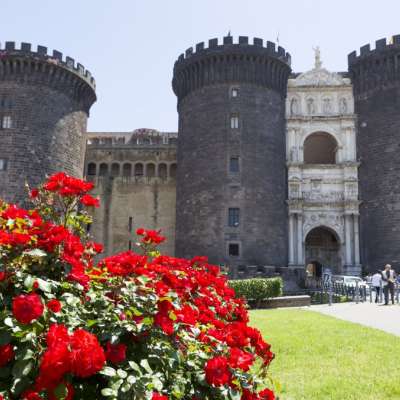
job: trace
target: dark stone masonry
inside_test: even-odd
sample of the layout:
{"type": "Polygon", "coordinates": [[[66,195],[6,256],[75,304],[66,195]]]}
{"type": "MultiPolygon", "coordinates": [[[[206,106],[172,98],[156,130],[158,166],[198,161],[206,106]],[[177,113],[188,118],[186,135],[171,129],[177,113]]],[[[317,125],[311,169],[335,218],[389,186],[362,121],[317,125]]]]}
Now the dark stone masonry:
{"type": "Polygon", "coordinates": [[[173,89],[178,98],[179,121],[176,226],[176,255],[184,257],[191,257],[198,254],[207,254],[211,262],[229,265],[231,269],[244,265],[269,265],[282,266],[287,264],[287,227],[285,157],[285,118],[284,113],[287,82],[290,72],[290,56],[282,47],[275,49],[275,44],[257,38],[250,44],[247,37],[239,37],[239,43],[234,44],[232,37],[225,37],[221,45],[217,39],[210,40],[207,48],[201,43],[178,58],[174,68],[173,89]]]}
{"type": "Polygon", "coordinates": [[[94,80],[81,64],[77,64],[68,56],[64,61],[60,52],[54,51],[52,55],[47,55],[47,47],[39,46],[34,51],[29,43],[22,43],[18,50],[13,42],[6,42],[4,47],[0,48],[0,165],[0,197],[8,201],[22,201],[26,196],[25,182],[32,186],[42,182],[45,175],[58,171],[64,171],[76,176],[82,176],[83,171],[86,140],[85,136],[87,119],[90,107],[96,100],[94,80]]]}
{"type": "Polygon", "coordinates": [[[386,39],[378,40],[373,51],[368,44],[362,47],[359,56],[354,52],[349,55],[349,71],[352,79],[355,103],[355,111],[358,117],[357,151],[362,164],[359,170],[360,196],[363,201],[360,210],[362,262],[367,270],[373,271],[387,263],[392,263],[396,269],[400,266],[400,160],[399,154],[400,146],[400,35],[393,36],[392,43],[386,43],[386,39]]]}

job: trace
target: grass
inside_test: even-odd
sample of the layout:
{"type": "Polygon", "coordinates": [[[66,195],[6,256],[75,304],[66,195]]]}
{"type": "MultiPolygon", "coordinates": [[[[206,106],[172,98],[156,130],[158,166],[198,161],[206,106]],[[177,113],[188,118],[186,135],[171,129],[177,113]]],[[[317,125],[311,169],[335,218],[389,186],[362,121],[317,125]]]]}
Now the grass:
{"type": "Polygon", "coordinates": [[[282,387],[280,399],[287,400],[400,400],[400,337],[307,310],[293,309],[291,310],[263,310],[251,311],[251,324],[259,329],[276,354],[276,359],[271,363],[270,372],[273,379],[278,381],[282,387]]]}

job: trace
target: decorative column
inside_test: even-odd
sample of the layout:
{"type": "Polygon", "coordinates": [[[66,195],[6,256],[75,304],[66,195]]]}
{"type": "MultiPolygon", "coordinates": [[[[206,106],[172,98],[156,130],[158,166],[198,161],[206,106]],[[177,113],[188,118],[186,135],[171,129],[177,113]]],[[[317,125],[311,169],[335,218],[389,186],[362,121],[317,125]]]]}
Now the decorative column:
{"type": "Polygon", "coordinates": [[[289,248],[289,265],[293,265],[294,263],[294,215],[290,213],[289,216],[289,230],[288,234],[289,244],[288,242],[289,248]]]}
{"type": "Polygon", "coordinates": [[[359,218],[358,214],[354,214],[354,257],[355,265],[359,265],[360,263],[360,257],[359,238],[359,218]]]}
{"type": "Polygon", "coordinates": [[[297,252],[297,264],[302,266],[303,262],[303,217],[301,213],[297,213],[297,247],[298,245],[297,252]]]}
{"type": "Polygon", "coordinates": [[[348,266],[352,264],[351,249],[352,240],[351,239],[351,226],[350,219],[351,215],[345,214],[345,240],[346,256],[345,265],[349,265],[348,266]]]}

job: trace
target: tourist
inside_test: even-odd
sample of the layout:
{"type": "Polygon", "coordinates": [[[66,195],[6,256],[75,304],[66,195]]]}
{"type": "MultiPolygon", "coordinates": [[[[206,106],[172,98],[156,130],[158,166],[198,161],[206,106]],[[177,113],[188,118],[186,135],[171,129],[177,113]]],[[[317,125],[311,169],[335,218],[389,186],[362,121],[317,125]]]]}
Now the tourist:
{"type": "Polygon", "coordinates": [[[396,275],[394,270],[392,269],[390,264],[386,264],[385,267],[384,271],[382,273],[383,288],[385,300],[385,305],[388,305],[389,301],[389,291],[391,298],[392,304],[394,304],[394,286],[396,279],[396,275]]]}
{"type": "Polygon", "coordinates": [[[371,284],[374,289],[376,293],[375,303],[378,303],[379,301],[380,290],[382,285],[382,276],[380,271],[376,271],[374,275],[372,277],[371,284]]]}

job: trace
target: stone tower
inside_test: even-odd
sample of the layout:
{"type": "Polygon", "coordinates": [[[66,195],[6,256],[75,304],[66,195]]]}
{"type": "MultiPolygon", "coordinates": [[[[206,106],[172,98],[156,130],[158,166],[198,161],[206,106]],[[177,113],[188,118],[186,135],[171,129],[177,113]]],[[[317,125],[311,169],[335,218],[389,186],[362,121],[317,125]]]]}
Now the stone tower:
{"type": "Polygon", "coordinates": [[[400,147],[400,35],[393,36],[392,43],[386,43],[386,39],[377,40],[375,49],[371,50],[369,45],[362,46],[359,55],[354,52],[348,56],[349,70],[352,79],[355,103],[355,111],[358,116],[357,152],[360,160],[359,179],[360,195],[363,202],[360,208],[362,263],[370,271],[382,268],[385,263],[391,263],[398,269],[400,262],[400,161],[399,153],[400,147]]]}
{"type": "Polygon", "coordinates": [[[96,100],[94,80],[88,70],[68,56],[64,61],[61,53],[54,50],[52,55],[48,55],[46,47],[38,46],[36,51],[31,48],[31,44],[23,42],[18,50],[13,42],[6,42],[4,48],[0,46],[0,199],[19,202],[26,197],[25,181],[34,186],[42,181],[46,174],[58,171],[64,171],[75,176],[82,176],[85,148],[85,136],[87,119],[90,107],[96,100]]]}
{"type": "Polygon", "coordinates": [[[285,176],[285,100],[288,77],[290,73],[290,55],[281,47],[276,48],[274,43],[255,38],[252,44],[246,36],[240,36],[237,44],[231,36],[226,36],[221,45],[216,38],[209,40],[207,49],[203,43],[197,44],[195,50],[190,48],[178,58],[174,67],[173,88],[178,100],[179,125],[178,150],[176,237],[176,255],[183,256],[207,255],[212,262],[229,265],[232,273],[246,265],[264,265],[287,266],[287,222],[285,176]]]}

